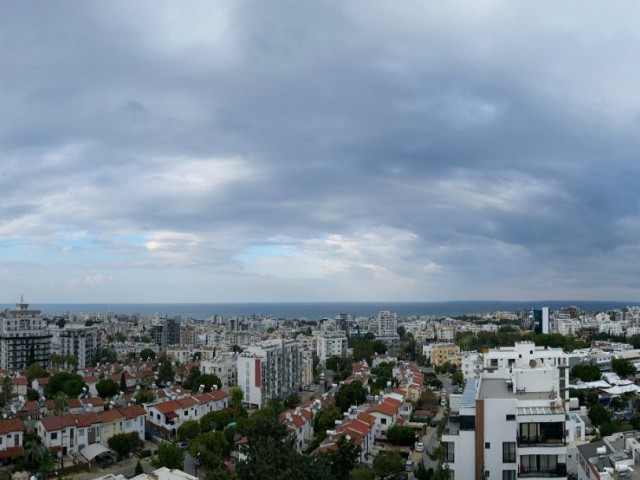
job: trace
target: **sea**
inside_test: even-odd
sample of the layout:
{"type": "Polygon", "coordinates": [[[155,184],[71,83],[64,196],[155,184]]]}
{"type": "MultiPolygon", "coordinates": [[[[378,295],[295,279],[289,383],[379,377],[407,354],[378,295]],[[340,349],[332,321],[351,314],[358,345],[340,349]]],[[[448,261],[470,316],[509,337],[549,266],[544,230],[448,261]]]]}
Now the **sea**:
{"type": "MultiPolygon", "coordinates": [[[[640,305],[640,301],[583,301],[579,300],[525,301],[484,301],[407,302],[363,302],[255,303],[135,303],[31,304],[30,308],[40,310],[46,315],[56,316],[68,313],[72,314],[91,313],[137,314],[144,317],[159,313],[170,317],[179,316],[196,319],[206,319],[217,315],[227,318],[260,314],[264,317],[316,320],[327,318],[333,318],[342,313],[351,314],[357,317],[376,317],[379,311],[387,310],[396,313],[402,318],[417,316],[432,316],[441,317],[504,311],[514,312],[520,309],[532,309],[548,307],[553,311],[568,306],[575,306],[585,312],[602,312],[630,306],[640,305]]],[[[0,304],[0,309],[15,308],[15,304],[0,304]]]]}

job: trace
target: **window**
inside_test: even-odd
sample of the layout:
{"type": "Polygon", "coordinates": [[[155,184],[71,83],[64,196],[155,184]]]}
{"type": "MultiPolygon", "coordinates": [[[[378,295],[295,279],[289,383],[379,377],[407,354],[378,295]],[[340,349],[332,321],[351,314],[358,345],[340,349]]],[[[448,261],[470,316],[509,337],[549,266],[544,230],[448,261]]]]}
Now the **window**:
{"type": "Polygon", "coordinates": [[[455,459],[454,444],[453,442],[442,442],[443,447],[444,451],[444,458],[447,463],[455,463],[455,459]]]}
{"type": "Polygon", "coordinates": [[[507,414],[506,417],[506,421],[515,421],[515,415],[513,414],[507,414]]]}
{"type": "Polygon", "coordinates": [[[490,449],[490,442],[485,442],[485,449],[490,449]]]}
{"type": "Polygon", "coordinates": [[[57,439],[57,432],[52,432],[51,435],[51,439],[53,440],[57,439]]]}
{"type": "Polygon", "coordinates": [[[381,424],[386,425],[387,423],[387,419],[385,418],[381,418],[381,424]]]}
{"type": "Polygon", "coordinates": [[[515,463],[516,459],[516,446],[515,442],[503,442],[503,463],[515,463]]]}
{"type": "Polygon", "coordinates": [[[516,471],[514,470],[503,470],[502,475],[502,480],[516,480],[516,471]]]}

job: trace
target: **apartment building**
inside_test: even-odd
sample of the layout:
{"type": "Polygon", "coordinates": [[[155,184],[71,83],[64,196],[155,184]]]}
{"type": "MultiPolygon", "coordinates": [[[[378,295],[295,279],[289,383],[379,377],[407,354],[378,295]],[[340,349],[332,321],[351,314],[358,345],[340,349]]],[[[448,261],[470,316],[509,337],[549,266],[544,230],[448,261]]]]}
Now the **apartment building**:
{"type": "Polygon", "coordinates": [[[454,474],[453,479],[479,479],[484,478],[511,480],[518,478],[540,479],[544,478],[567,479],[567,448],[565,436],[565,421],[566,415],[560,389],[560,368],[550,363],[544,363],[533,358],[518,358],[508,369],[485,372],[478,378],[469,378],[462,395],[450,395],[450,414],[442,436],[442,442],[445,452],[445,461],[454,474]]]}
{"type": "Polygon", "coordinates": [[[430,355],[430,361],[432,366],[441,366],[448,362],[453,365],[460,366],[461,360],[460,347],[455,344],[437,344],[431,346],[430,355]]]}
{"type": "Polygon", "coordinates": [[[345,357],[347,353],[348,341],[345,332],[324,332],[317,336],[317,347],[316,352],[320,360],[320,364],[325,364],[326,360],[332,356],[345,357]]]}
{"type": "Polygon", "coordinates": [[[47,328],[46,320],[42,316],[40,310],[30,310],[28,305],[21,300],[14,310],[6,309],[0,319],[0,370],[7,370],[11,372],[24,369],[32,363],[37,362],[45,368],[48,368],[51,349],[52,334],[47,328]]]}
{"type": "Polygon", "coordinates": [[[259,408],[270,399],[277,397],[283,398],[293,393],[298,393],[302,385],[303,368],[303,349],[301,344],[292,340],[279,339],[266,341],[247,347],[244,352],[238,355],[237,364],[238,386],[244,391],[244,403],[259,408]]]}
{"type": "Polygon", "coordinates": [[[236,354],[226,354],[228,355],[221,356],[208,360],[202,360],[200,363],[200,369],[202,373],[210,374],[214,374],[222,381],[222,388],[227,390],[231,387],[237,385],[237,358],[236,354]]]}
{"type": "Polygon", "coordinates": [[[78,361],[77,368],[83,369],[91,365],[96,357],[100,354],[102,348],[101,339],[101,332],[97,326],[93,326],[87,327],[82,324],[71,324],[65,326],[65,328],[58,333],[59,341],[59,353],[77,358],[78,361]]]}
{"type": "Polygon", "coordinates": [[[385,339],[393,339],[398,337],[397,330],[398,325],[398,321],[397,314],[389,311],[379,311],[377,319],[377,330],[378,332],[377,337],[385,339]]]}

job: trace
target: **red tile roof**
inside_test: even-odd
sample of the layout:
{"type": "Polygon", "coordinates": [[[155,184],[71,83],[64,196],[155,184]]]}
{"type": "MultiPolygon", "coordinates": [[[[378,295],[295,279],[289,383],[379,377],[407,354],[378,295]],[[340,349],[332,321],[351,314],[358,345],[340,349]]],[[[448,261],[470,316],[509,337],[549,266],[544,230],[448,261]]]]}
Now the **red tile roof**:
{"type": "Polygon", "coordinates": [[[24,426],[21,420],[17,419],[4,419],[0,421],[0,436],[8,433],[17,432],[24,432],[24,426]]]}

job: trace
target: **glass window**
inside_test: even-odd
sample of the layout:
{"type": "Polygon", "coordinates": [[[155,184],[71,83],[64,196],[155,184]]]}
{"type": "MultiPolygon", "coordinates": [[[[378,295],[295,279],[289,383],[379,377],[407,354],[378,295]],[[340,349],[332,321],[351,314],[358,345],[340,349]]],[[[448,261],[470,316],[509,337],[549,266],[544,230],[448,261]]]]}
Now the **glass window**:
{"type": "Polygon", "coordinates": [[[515,442],[503,442],[503,463],[515,463],[516,459],[516,446],[515,442]]]}
{"type": "Polygon", "coordinates": [[[444,451],[444,458],[447,463],[455,463],[455,454],[454,450],[455,450],[453,442],[442,442],[443,447],[444,451]]]}
{"type": "Polygon", "coordinates": [[[516,480],[516,471],[514,470],[503,470],[502,475],[502,480],[516,480]]]}

